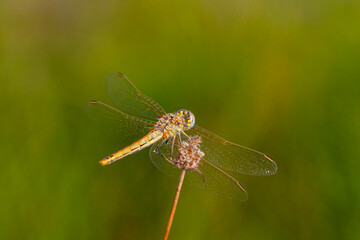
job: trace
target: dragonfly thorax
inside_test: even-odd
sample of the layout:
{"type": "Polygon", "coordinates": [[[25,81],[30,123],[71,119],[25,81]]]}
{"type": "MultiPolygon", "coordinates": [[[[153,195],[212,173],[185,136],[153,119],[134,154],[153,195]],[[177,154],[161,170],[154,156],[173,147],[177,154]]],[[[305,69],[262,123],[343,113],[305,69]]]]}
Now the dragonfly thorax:
{"type": "Polygon", "coordinates": [[[155,129],[159,130],[167,135],[168,135],[172,136],[192,128],[195,122],[195,118],[193,114],[189,111],[185,110],[179,110],[178,112],[174,113],[169,113],[161,117],[158,121],[155,126],[155,129]]]}

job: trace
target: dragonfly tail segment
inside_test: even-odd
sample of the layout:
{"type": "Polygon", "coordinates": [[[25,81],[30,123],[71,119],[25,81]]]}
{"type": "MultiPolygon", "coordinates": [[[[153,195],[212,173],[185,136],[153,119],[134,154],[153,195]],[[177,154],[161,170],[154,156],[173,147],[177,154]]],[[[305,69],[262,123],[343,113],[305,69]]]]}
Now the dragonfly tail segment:
{"type": "Polygon", "coordinates": [[[163,135],[161,131],[159,131],[153,130],[145,136],[139,140],[128,146],[109,156],[105,158],[98,162],[102,165],[102,166],[111,164],[112,163],[124,157],[134,153],[143,149],[151,145],[161,139],[163,135]]]}

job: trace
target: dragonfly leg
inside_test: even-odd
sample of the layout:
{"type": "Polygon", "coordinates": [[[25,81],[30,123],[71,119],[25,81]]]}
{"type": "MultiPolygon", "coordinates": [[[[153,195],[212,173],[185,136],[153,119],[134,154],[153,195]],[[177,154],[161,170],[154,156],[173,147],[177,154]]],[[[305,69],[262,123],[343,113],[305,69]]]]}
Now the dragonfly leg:
{"type": "Polygon", "coordinates": [[[164,153],[161,153],[162,157],[164,157],[169,163],[174,164],[174,162],[172,158],[171,157],[169,158],[166,157],[164,153]]]}
{"type": "Polygon", "coordinates": [[[174,153],[173,149],[174,150],[175,141],[176,137],[176,134],[173,138],[171,150],[171,158],[173,158],[173,153],[174,153]]]}
{"type": "Polygon", "coordinates": [[[161,155],[163,154],[161,153],[159,153],[158,150],[168,139],[164,139],[154,150],[153,152],[156,154],[161,155]]]}
{"type": "Polygon", "coordinates": [[[183,130],[182,133],[183,134],[189,139],[190,138],[189,135],[187,135],[183,130]]]}
{"type": "Polygon", "coordinates": [[[204,182],[205,182],[205,178],[202,172],[198,169],[194,169],[194,171],[198,172],[202,177],[203,181],[204,182]]]}
{"type": "Polygon", "coordinates": [[[166,145],[170,145],[171,143],[170,142],[170,138],[167,138],[165,143],[166,145]]]}

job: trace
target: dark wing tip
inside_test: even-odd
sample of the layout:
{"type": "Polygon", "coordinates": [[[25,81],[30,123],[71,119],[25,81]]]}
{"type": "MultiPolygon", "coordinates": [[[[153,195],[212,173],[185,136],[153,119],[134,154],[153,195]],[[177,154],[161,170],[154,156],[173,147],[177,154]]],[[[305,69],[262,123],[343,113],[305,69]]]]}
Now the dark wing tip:
{"type": "Polygon", "coordinates": [[[248,196],[247,192],[243,186],[239,183],[238,182],[236,183],[237,185],[245,195],[241,198],[238,200],[243,201],[244,201],[244,202],[248,200],[248,196]]]}
{"type": "Polygon", "coordinates": [[[267,155],[264,155],[265,157],[266,158],[272,162],[274,162],[274,160],[267,155]]]}
{"type": "Polygon", "coordinates": [[[271,171],[267,170],[269,172],[265,172],[268,174],[273,175],[277,172],[277,166],[274,160],[268,156],[266,155],[264,155],[266,159],[267,159],[272,163],[272,167],[271,171]]]}
{"type": "Polygon", "coordinates": [[[120,76],[120,77],[124,77],[124,74],[123,74],[119,72],[114,73],[120,76]]]}

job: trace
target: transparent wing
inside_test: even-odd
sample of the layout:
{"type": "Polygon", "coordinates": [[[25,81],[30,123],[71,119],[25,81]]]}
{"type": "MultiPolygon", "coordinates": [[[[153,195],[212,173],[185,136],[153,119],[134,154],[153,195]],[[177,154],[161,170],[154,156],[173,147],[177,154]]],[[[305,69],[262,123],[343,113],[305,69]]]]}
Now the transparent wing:
{"type": "Polygon", "coordinates": [[[87,105],[85,110],[89,117],[92,121],[114,144],[118,145],[125,139],[130,142],[132,142],[147,134],[155,124],[153,121],[132,116],[124,113],[99,101],[90,101],[87,105]]]}
{"type": "Polygon", "coordinates": [[[192,129],[188,130],[189,133],[193,135],[198,135],[202,136],[202,150],[205,154],[207,160],[223,169],[250,175],[272,175],[276,173],[277,169],[276,163],[272,159],[266,155],[262,153],[242,146],[228,141],[210,132],[205,129],[195,125],[192,129]]]}
{"type": "MultiPolygon", "coordinates": [[[[204,176],[205,182],[200,173],[195,171],[190,170],[186,171],[184,183],[193,187],[206,191],[224,198],[229,199],[243,201],[247,200],[247,194],[245,190],[238,181],[222,170],[206,160],[206,154],[199,168],[204,176]]],[[[150,152],[150,157],[153,164],[163,172],[175,178],[179,178],[181,170],[170,163],[162,156],[158,154],[154,153],[154,149],[157,148],[160,143],[156,143],[151,147],[150,152]]],[[[157,151],[160,153],[164,153],[166,156],[170,157],[171,153],[171,144],[163,144],[157,151]]],[[[175,156],[177,149],[177,144],[175,144],[174,148],[175,156]]]]}
{"type": "Polygon", "coordinates": [[[116,107],[117,107],[122,111],[126,113],[130,113],[135,116],[150,119],[155,119],[159,117],[157,116],[162,116],[166,113],[162,107],[157,103],[153,100],[145,95],[132,84],[123,74],[119,73],[114,73],[109,75],[107,79],[107,88],[110,96],[116,107]]]}

